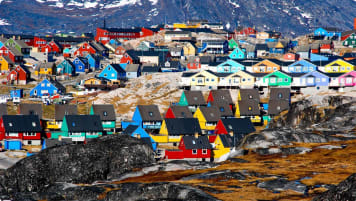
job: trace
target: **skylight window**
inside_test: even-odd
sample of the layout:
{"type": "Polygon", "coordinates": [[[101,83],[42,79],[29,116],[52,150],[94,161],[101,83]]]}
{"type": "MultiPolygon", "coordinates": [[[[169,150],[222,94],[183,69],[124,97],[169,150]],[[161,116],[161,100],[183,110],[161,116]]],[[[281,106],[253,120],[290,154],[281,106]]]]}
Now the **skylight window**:
{"type": "Polygon", "coordinates": [[[11,128],[13,125],[10,121],[8,124],[11,128]]]}
{"type": "Polygon", "coordinates": [[[153,112],[149,112],[149,116],[152,117],[153,116],[153,112]]]}
{"type": "Polygon", "coordinates": [[[108,115],[106,111],[104,111],[103,114],[105,116],[107,116],[108,115]]]}
{"type": "Polygon", "coordinates": [[[228,125],[228,127],[231,131],[232,128],[232,125],[228,125]]]}
{"type": "Polygon", "coordinates": [[[75,122],[72,122],[72,126],[75,127],[76,126],[75,122]]]}
{"type": "Polygon", "coordinates": [[[32,126],[35,127],[36,127],[36,122],[32,122],[32,126]]]}

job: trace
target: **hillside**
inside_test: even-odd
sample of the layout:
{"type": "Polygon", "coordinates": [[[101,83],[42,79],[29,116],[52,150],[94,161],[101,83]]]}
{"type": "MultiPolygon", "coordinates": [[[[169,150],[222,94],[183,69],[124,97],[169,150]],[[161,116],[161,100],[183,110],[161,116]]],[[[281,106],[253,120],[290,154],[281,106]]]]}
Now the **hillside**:
{"type": "Polygon", "coordinates": [[[356,5],[356,1],[352,0],[327,1],[317,0],[291,0],[291,1],[279,0],[176,0],[172,1],[168,0],[24,0],[20,1],[4,0],[0,0],[0,32],[34,33],[60,30],[66,32],[73,31],[78,33],[83,32],[95,31],[96,27],[103,26],[103,20],[105,17],[108,27],[120,27],[147,26],[164,23],[165,21],[170,24],[177,22],[183,22],[189,19],[206,19],[212,22],[221,22],[233,29],[237,26],[254,26],[259,30],[273,30],[280,31],[289,35],[298,35],[311,32],[316,27],[322,26],[329,27],[335,26],[345,30],[351,29],[356,5]]]}

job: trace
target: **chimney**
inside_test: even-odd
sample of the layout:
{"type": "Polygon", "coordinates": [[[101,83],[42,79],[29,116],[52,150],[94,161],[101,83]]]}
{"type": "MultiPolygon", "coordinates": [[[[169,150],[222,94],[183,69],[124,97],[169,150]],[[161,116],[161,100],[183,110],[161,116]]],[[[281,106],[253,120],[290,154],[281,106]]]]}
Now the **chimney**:
{"type": "Polygon", "coordinates": [[[356,16],[354,19],[354,30],[356,30],[356,16]]]}

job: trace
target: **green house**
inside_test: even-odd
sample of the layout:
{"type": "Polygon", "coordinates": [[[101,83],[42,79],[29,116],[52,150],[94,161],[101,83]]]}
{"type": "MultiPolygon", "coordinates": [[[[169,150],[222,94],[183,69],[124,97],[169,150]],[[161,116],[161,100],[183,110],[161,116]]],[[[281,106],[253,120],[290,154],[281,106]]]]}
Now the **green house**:
{"type": "Polygon", "coordinates": [[[291,86],[292,78],[292,77],[280,71],[275,71],[263,77],[263,81],[264,85],[271,86],[291,86]]]}
{"type": "Polygon", "coordinates": [[[188,106],[189,109],[193,114],[199,106],[206,106],[207,104],[201,91],[183,91],[180,99],[178,103],[179,106],[188,106]]]}
{"type": "Polygon", "coordinates": [[[234,39],[230,39],[228,43],[230,51],[231,50],[232,50],[238,47],[239,47],[239,46],[238,42],[234,39]]]}
{"type": "Polygon", "coordinates": [[[53,139],[66,138],[70,138],[75,142],[83,142],[87,139],[96,138],[102,136],[104,131],[102,125],[99,115],[65,115],[63,119],[63,121],[61,129],[59,132],[55,132],[51,133],[51,138],[53,139]]]}
{"type": "Polygon", "coordinates": [[[349,47],[352,48],[356,48],[356,33],[352,33],[351,35],[350,33],[350,36],[346,38],[343,42],[343,46],[349,47]]]}
{"type": "Polygon", "coordinates": [[[30,55],[31,47],[27,45],[24,41],[20,40],[16,40],[12,38],[8,39],[5,43],[5,45],[8,47],[12,47],[16,49],[16,50],[22,54],[23,54],[24,57],[28,57],[30,55]]]}
{"type": "Polygon", "coordinates": [[[102,123],[102,126],[104,130],[104,134],[112,134],[115,132],[116,128],[116,116],[114,106],[111,104],[104,104],[98,105],[100,104],[93,104],[90,110],[90,115],[99,115],[102,123]]]}

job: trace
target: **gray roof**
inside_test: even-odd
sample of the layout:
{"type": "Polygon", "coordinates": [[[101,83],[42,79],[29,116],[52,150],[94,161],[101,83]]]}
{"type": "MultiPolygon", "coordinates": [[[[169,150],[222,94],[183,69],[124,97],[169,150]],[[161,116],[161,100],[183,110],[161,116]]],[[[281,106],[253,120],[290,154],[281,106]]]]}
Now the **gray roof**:
{"type": "Polygon", "coordinates": [[[247,100],[251,99],[257,101],[259,104],[260,100],[260,96],[259,91],[258,89],[240,89],[239,91],[241,100],[247,100]]]}
{"type": "Polygon", "coordinates": [[[157,105],[140,105],[136,106],[138,107],[141,117],[143,121],[162,121],[162,118],[159,109],[157,105]]]}
{"type": "Polygon", "coordinates": [[[207,105],[207,104],[201,91],[186,91],[182,92],[184,93],[188,103],[188,105],[193,106],[207,105]]]}
{"type": "Polygon", "coordinates": [[[227,102],[223,101],[219,101],[215,102],[215,100],[212,104],[212,106],[214,106],[218,108],[220,112],[220,116],[223,117],[232,117],[234,116],[233,112],[230,107],[230,106],[227,102]]]}
{"type": "Polygon", "coordinates": [[[1,56],[8,62],[6,63],[13,64],[15,63],[7,56],[3,56],[5,55],[1,56]]]}
{"type": "Polygon", "coordinates": [[[62,138],[61,140],[55,139],[46,139],[45,142],[46,148],[54,147],[59,146],[67,145],[68,144],[72,144],[72,138],[62,138]]]}
{"type": "Polygon", "coordinates": [[[36,115],[3,115],[3,123],[5,130],[5,132],[41,132],[42,130],[40,123],[39,117],[36,115]]]}
{"type": "Polygon", "coordinates": [[[233,141],[233,137],[229,136],[231,135],[227,135],[221,134],[223,135],[219,135],[216,137],[220,137],[222,143],[224,147],[233,147],[234,145],[233,141]]]}
{"type": "Polygon", "coordinates": [[[299,52],[309,52],[310,48],[310,46],[306,45],[302,46],[297,46],[296,51],[299,52]]]}
{"type": "Polygon", "coordinates": [[[16,43],[22,48],[32,48],[30,47],[22,40],[15,40],[16,43]]]}
{"type": "Polygon", "coordinates": [[[189,106],[170,106],[170,107],[172,111],[175,116],[175,118],[193,118],[193,116],[191,112],[188,107],[189,106]]]}
{"type": "Polygon", "coordinates": [[[7,104],[0,104],[0,119],[3,115],[7,115],[7,104]]]}
{"type": "Polygon", "coordinates": [[[62,121],[64,116],[67,115],[77,115],[77,105],[73,105],[59,104],[55,104],[55,120],[58,121],[62,121]]]}
{"type": "Polygon", "coordinates": [[[218,101],[220,102],[221,101],[227,102],[229,104],[234,104],[234,102],[233,101],[229,90],[224,90],[220,89],[218,90],[211,90],[210,92],[213,97],[213,102],[218,101]]]}
{"type": "Polygon", "coordinates": [[[200,136],[197,138],[193,136],[183,136],[183,141],[186,149],[210,149],[212,148],[210,142],[209,144],[209,140],[207,136],[200,136]]]}
{"type": "Polygon", "coordinates": [[[270,100],[284,100],[289,102],[290,100],[290,88],[284,88],[274,87],[276,88],[271,88],[270,91],[270,100]]]}
{"type": "Polygon", "coordinates": [[[6,48],[8,48],[15,56],[22,56],[24,55],[15,48],[10,46],[6,48]]]}
{"type": "Polygon", "coordinates": [[[250,119],[248,118],[228,118],[224,119],[221,119],[222,122],[224,126],[228,133],[232,131],[235,135],[246,134],[247,134],[251,133],[255,131],[255,129],[250,119]]]}
{"type": "Polygon", "coordinates": [[[257,102],[253,100],[242,100],[238,102],[239,109],[241,117],[242,116],[251,116],[260,115],[259,102],[257,102]]]}
{"type": "Polygon", "coordinates": [[[42,108],[42,104],[29,104],[21,103],[19,107],[19,114],[28,115],[38,115],[39,118],[42,119],[42,112],[43,112],[42,108]]]}
{"type": "Polygon", "coordinates": [[[207,122],[218,122],[221,116],[221,114],[219,110],[216,106],[207,107],[203,106],[199,107],[199,108],[201,111],[207,122]]]}
{"type": "Polygon", "coordinates": [[[122,134],[127,135],[132,135],[132,133],[139,127],[135,125],[129,125],[122,133],[122,134]]]}
{"type": "Polygon", "coordinates": [[[93,107],[92,108],[94,113],[95,114],[100,116],[101,121],[116,121],[116,116],[114,106],[111,104],[95,104],[91,106],[93,107]]]}
{"type": "Polygon", "coordinates": [[[41,63],[38,65],[38,69],[43,68],[52,68],[56,66],[55,62],[49,62],[45,63],[41,63]]]}
{"type": "Polygon", "coordinates": [[[200,134],[202,133],[198,119],[194,118],[168,118],[170,119],[165,119],[166,127],[169,135],[193,135],[197,133],[200,134]]]}
{"type": "Polygon", "coordinates": [[[68,127],[68,131],[71,132],[102,132],[103,130],[102,124],[99,115],[65,115],[65,119],[68,127]]]}
{"type": "Polygon", "coordinates": [[[288,110],[290,105],[289,103],[291,102],[284,100],[269,100],[268,107],[268,114],[271,115],[277,115],[281,112],[285,110],[288,110]]]}

